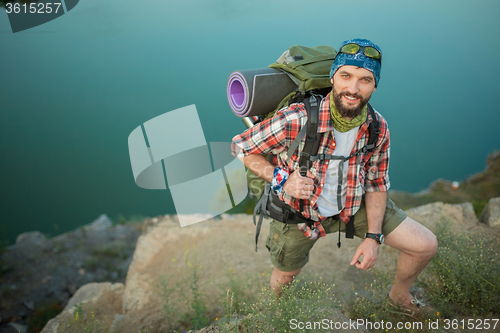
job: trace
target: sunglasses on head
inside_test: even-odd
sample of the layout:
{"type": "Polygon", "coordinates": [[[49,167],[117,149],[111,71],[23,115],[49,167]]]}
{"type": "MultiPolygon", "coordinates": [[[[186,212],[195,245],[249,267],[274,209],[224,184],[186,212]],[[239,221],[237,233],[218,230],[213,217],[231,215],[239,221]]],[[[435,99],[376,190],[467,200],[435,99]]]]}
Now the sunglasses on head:
{"type": "Polygon", "coordinates": [[[361,46],[357,44],[353,43],[350,43],[345,45],[340,48],[339,53],[352,54],[356,54],[360,52],[360,49],[363,50],[363,54],[368,57],[374,59],[375,59],[381,62],[381,53],[375,48],[371,46],[361,46]]]}

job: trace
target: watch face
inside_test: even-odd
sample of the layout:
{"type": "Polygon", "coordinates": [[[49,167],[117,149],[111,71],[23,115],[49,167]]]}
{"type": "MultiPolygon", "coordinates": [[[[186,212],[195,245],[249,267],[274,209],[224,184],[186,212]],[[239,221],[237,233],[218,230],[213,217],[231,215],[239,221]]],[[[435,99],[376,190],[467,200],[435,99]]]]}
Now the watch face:
{"type": "Polygon", "coordinates": [[[383,234],[366,233],[365,236],[365,238],[371,238],[375,240],[380,244],[383,244],[385,239],[383,234]]]}

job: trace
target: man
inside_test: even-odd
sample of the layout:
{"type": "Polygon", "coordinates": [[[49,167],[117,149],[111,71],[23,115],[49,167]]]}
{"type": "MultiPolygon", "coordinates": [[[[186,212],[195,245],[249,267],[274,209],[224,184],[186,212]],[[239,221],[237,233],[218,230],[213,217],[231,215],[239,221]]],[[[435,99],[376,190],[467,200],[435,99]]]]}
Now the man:
{"type": "Polygon", "coordinates": [[[389,131],[385,119],[377,112],[380,129],[376,146],[372,151],[363,151],[369,136],[368,126],[373,120],[367,109],[367,103],[379,84],[382,55],[381,49],[369,40],[355,39],[343,42],[330,71],[332,90],[322,101],[320,106],[318,132],[322,134],[318,154],[328,154],[347,157],[345,161],[337,159],[315,161],[304,178],[298,171],[298,163],[303,143],[288,160],[286,154],[291,144],[308,118],[303,104],[297,103],[278,111],[275,116],[254,126],[233,139],[233,151],[251,171],[272,184],[273,191],[291,210],[290,216],[296,216],[305,223],[292,224],[276,221],[271,222],[270,232],[266,245],[270,252],[274,270],[271,276],[271,288],[280,294],[280,285],[289,284],[308,261],[310,250],[318,238],[337,231],[346,231],[346,223],[354,223],[354,235],[364,239],[352,257],[351,264],[362,270],[368,270],[376,264],[380,244],[384,243],[401,251],[398,259],[395,280],[388,295],[388,302],[399,311],[410,316],[417,316],[424,311],[424,304],[414,298],[409,292],[412,282],[433,257],[437,248],[436,238],[432,232],[409,217],[386,196],[390,185],[388,173],[390,145],[389,131]],[[263,155],[271,153],[277,156],[277,166],[271,165],[263,155]]]}

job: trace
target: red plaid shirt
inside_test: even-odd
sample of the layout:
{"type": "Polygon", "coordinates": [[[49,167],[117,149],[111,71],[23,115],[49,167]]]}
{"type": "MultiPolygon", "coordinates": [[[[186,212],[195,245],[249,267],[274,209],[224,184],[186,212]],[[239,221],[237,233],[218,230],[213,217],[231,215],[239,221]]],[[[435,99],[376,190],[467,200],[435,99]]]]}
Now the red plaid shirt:
{"type": "MultiPolygon", "coordinates": [[[[275,116],[256,125],[233,138],[232,147],[232,154],[240,158],[253,154],[274,154],[277,158],[277,166],[290,172],[299,168],[299,153],[303,148],[305,139],[303,139],[299,147],[288,160],[287,151],[307,119],[307,114],[303,104],[297,103],[276,112],[275,116]]],[[[339,215],[342,220],[346,223],[360,208],[362,197],[365,192],[382,191],[387,191],[390,186],[388,171],[389,166],[390,148],[389,131],[387,123],[383,117],[377,111],[377,117],[380,124],[380,133],[376,144],[376,148],[369,152],[362,153],[349,160],[347,180],[347,194],[345,207],[339,215]]],[[[312,230],[305,224],[298,225],[307,237],[315,239],[326,235],[325,231],[319,222],[328,218],[321,215],[318,210],[317,201],[322,191],[328,167],[329,161],[316,160],[309,169],[314,176],[315,193],[308,199],[304,199],[302,215],[307,218],[317,221],[312,230]]],[[[333,130],[333,124],[329,109],[329,94],[322,101],[320,106],[318,132],[323,134],[319,148],[318,154],[333,154],[336,146],[333,130]]],[[[368,120],[359,128],[355,144],[351,153],[355,153],[366,145],[368,138],[368,125],[373,119],[368,111],[368,120]]],[[[283,191],[279,196],[287,204],[299,211],[300,200],[292,197],[283,191]]]]}

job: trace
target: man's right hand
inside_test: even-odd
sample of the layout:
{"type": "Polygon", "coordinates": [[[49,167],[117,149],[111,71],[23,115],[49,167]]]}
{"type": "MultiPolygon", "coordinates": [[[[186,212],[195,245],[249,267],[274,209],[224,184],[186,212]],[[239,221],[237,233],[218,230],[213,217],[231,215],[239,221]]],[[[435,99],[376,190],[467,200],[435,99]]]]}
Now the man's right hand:
{"type": "Polygon", "coordinates": [[[314,188],[313,174],[309,171],[307,171],[307,175],[305,177],[301,176],[299,170],[295,170],[289,177],[286,181],[283,187],[283,191],[293,197],[300,199],[308,199],[313,194],[314,188]]]}

